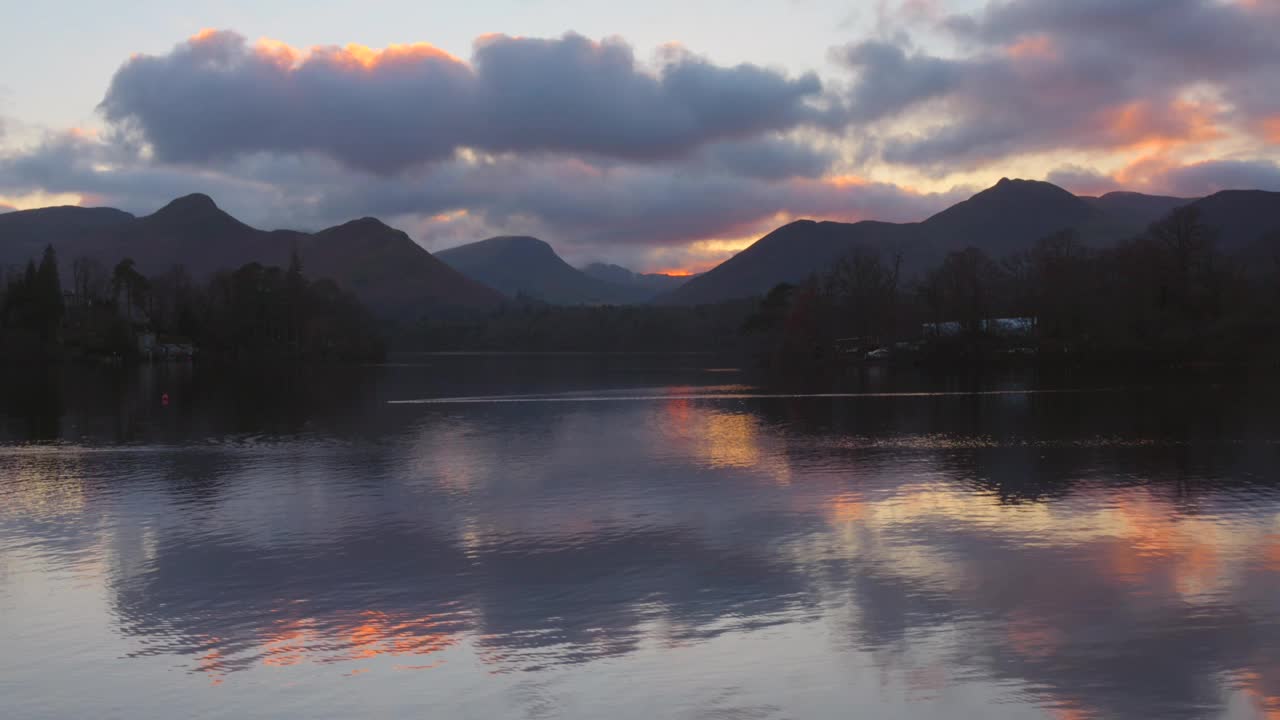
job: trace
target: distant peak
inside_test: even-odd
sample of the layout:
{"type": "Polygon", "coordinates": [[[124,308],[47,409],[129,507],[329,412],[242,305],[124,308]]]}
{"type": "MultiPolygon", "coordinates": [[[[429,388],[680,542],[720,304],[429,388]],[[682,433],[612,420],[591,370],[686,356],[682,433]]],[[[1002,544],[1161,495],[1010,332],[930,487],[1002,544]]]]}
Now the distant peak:
{"type": "Polygon", "coordinates": [[[998,193],[1002,195],[1013,193],[1020,194],[1035,193],[1045,195],[1071,195],[1068,191],[1052,183],[1044,181],[1002,177],[996,184],[978,195],[998,193]]]}
{"type": "Polygon", "coordinates": [[[172,201],[158,212],[162,213],[169,212],[185,212],[218,210],[219,208],[210,196],[202,193],[195,193],[180,197],[172,201]]]}
{"type": "Polygon", "coordinates": [[[374,217],[366,216],[348,222],[346,225],[355,228],[374,230],[391,229],[385,223],[374,217]]]}
{"type": "Polygon", "coordinates": [[[498,245],[518,246],[541,247],[551,247],[548,243],[538,238],[530,236],[495,236],[480,242],[482,242],[498,245]]]}
{"type": "Polygon", "coordinates": [[[218,207],[210,197],[204,194],[195,193],[175,199],[149,217],[153,221],[157,221],[167,225],[206,225],[210,223],[220,224],[233,223],[240,223],[218,207]]]}

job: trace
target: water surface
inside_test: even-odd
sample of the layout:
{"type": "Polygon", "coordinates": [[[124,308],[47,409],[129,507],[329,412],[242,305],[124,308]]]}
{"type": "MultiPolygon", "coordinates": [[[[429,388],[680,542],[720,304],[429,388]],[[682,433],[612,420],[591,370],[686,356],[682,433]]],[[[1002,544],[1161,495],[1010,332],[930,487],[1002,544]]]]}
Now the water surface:
{"type": "Polygon", "coordinates": [[[158,367],[130,371],[64,368],[0,380],[0,716],[7,718],[338,717],[575,718],[1280,718],[1280,395],[1265,381],[1207,376],[1118,380],[1026,373],[934,377],[875,369],[843,377],[776,382],[708,356],[565,356],[409,356],[379,367],[283,374],[158,367]]]}

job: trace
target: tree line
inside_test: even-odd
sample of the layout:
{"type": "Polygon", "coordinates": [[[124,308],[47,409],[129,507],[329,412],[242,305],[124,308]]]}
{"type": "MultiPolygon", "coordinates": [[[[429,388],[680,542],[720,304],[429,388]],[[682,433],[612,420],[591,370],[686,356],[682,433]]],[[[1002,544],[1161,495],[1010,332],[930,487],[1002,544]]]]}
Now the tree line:
{"type": "Polygon", "coordinates": [[[1233,257],[1221,252],[1213,229],[1203,223],[1195,207],[1175,209],[1139,235],[1112,247],[1096,248],[1085,244],[1073,229],[1044,237],[1028,250],[997,259],[974,247],[951,252],[934,268],[908,283],[901,274],[901,258],[862,248],[839,260],[828,272],[796,285],[778,285],[762,300],[743,326],[775,353],[820,354],[841,337],[858,336],[877,339],[885,346],[896,340],[923,339],[923,351],[943,356],[978,355],[1018,346],[1025,351],[1100,358],[1163,358],[1180,361],[1209,360],[1275,360],[1280,354],[1280,236],[1274,236],[1233,257]],[[1026,318],[1031,331],[1017,338],[1002,337],[987,325],[994,318],[1026,318]],[[954,333],[928,332],[949,323],[954,333]]]}
{"type": "Polygon", "coordinates": [[[78,258],[71,264],[71,289],[63,291],[56,250],[48,246],[38,264],[31,260],[23,271],[10,271],[0,297],[0,354],[10,359],[45,359],[63,354],[135,357],[145,351],[140,338],[194,347],[201,357],[231,360],[298,358],[364,360],[381,358],[385,348],[374,319],[356,298],[328,279],[312,280],[305,276],[300,258],[295,252],[288,269],[251,263],[234,270],[219,272],[200,283],[181,265],[151,278],[141,273],[132,259],[124,258],[109,270],[97,258],[78,258]]]}
{"type": "Polygon", "coordinates": [[[521,297],[494,312],[448,321],[429,316],[399,339],[405,348],[437,350],[736,351],[774,358],[832,358],[841,339],[859,338],[875,346],[911,345],[911,355],[944,361],[1009,352],[1102,359],[1245,360],[1280,356],[1280,236],[1257,243],[1251,256],[1228,256],[1219,249],[1214,232],[1203,223],[1195,207],[1178,208],[1129,240],[1104,249],[1087,245],[1073,229],[1054,233],[1021,252],[995,259],[974,246],[948,253],[935,267],[907,276],[902,256],[867,248],[855,249],[825,270],[800,282],[779,284],[761,298],[689,307],[645,306],[556,306],[521,297]],[[990,323],[995,318],[1024,318],[1029,331],[1011,339],[993,330],[990,323]]]}

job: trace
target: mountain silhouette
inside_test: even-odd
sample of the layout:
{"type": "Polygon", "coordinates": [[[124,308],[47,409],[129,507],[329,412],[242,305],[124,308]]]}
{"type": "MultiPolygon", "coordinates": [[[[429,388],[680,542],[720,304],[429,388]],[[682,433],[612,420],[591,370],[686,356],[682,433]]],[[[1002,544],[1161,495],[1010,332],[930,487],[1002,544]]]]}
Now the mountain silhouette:
{"type": "Polygon", "coordinates": [[[1257,248],[1260,243],[1271,243],[1269,250],[1273,253],[1280,252],[1280,216],[1280,192],[1269,192],[1257,190],[1225,190],[1196,201],[1190,204],[1200,211],[1202,222],[1214,229],[1219,247],[1229,251],[1257,248]]]}
{"type": "Polygon", "coordinates": [[[1102,211],[1115,221],[1128,226],[1144,227],[1166,215],[1174,209],[1192,202],[1194,198],[1146,195],[1141,193],[1122,191],[1116,191],[1097,197],[1081,197],[1087,202],[1102,211]]]}
{"type": "Polygon", "coordinates": [[[65,272],[76,257],[93,256],[109,267],[130,256],[145,274],[161,273],[181,263],[197,278],[252,262],[284,266],[296,248],[310,276],[333,278],[380,313],[410,316],[445,307],[480,309],[496,307],[506,297],[524,295],[559,304],[631,303],[702,304],[761,295],[780,282],[801,282],[858,246],[901,257],[905,283],[936,266],[948,252],[974,246],[997,258],[1031,247],[1036,241],[1058,230],[1075,229],[1086,243],[1105,246],[1135,235],[1176,207],[1196,206],[1225,253],[1272,262],[1280,252],[1280,193],[1251,190],[1227,190],[1198,200],[1115,191],[1098,197],[1076,196],[1048,182],[1007,179],[918,223],[795,221],[778,228],[711,270],[688,279],[658,274],[638,274],[620,266],[596,263],[579,270],[567,264],[546,242],[527,236],[501,236],[449,249],[433,256],[400,231],[372,218],[361,218],[316,233],[257,230],[226,213],[206,194],[179,197],[153,214],[139,217],[111,208],[53,207],[0,214],[0,265],[21,266],[52,243],[62,259],[65,272]]]}
{"type": "Polygon", "coordinates": [[[611,282],[590,276],[566,263],[549,244],[537,238],[525,236],[500,236],[436,252],[436,257],[468,277],[510,297],[525,296],[556,304],[628,303],[642,301],[650,294],[641,289],[611,282]]]}
{"type": "Polygon", "coordinates": [[[72,239],[90,242],[95,240],[103,242],[118,228],[135,220],[134,215],[112,208],[87,208],[76,206],[56,206],[0,214],[0,265],[26,264],[27,259],[38,258],[47,245],[53,244],[62,251],[67,240],[72,239]]]}
{"type": "Polygon", "coordinates": [[[329,277],[351,291],[374,310],[384,315],[415,315],[434,307],[485,308],[498,306],[502,296],[452,270],[403,233],[368,217],[315,233],[286,230],[264,231],[251,227],[222,210],[208,195],[195,194],[177,198],[151,215],[136,217],[114,209],[60,207],[0,214],[0,262],[9,265],[24,263],[51,243],[59,253],[65,273],[75,257],[94,257],[109,268],[125,257],[132,257],[143,274],[158,274],[182,264],[195,278],[207,277],[220,270],[232,270],[250,262],[285,266],[295,248],[304,262],[304,270],[312,277],[329,277]]]}
{"type": "Polygon", "coordinates": [[[582,272],[594,278],[618,285],[639,288],[653,295],[671,290],[687,282],[693,276],[684,276],[659,273],[637,273],[625,267],[619,265],[595,262],[581,268],[582,272]]]}
{"type": "Polygon", "coordinates": [[[974,246],[996,258],[1032,247],[1036,241],[1059,230],[1075,229],[1086,243],[1104,247],[1137,234],[1176,207],[1189,204],[1200,208],[1204,222],[1217,231],[1221,248],[1228,253],[1238,253],[1280,228],[1280,193],[1257,191],[1226,191],[1200,200],[1115,192],[1099,197],[1078,197],[1048,182],[1007,179],[918,223],[889,223],[870,221],[847,223],[799,220],[777,229],[716,267],[654,301],[666,304],[703,304],[763,294],[780,282],[801,282],[810,275],[824,271],[834,260],[860,246],[890,255],[901,254],[904,277],[907,281],[936,266],[948,252],[974,246]]]}

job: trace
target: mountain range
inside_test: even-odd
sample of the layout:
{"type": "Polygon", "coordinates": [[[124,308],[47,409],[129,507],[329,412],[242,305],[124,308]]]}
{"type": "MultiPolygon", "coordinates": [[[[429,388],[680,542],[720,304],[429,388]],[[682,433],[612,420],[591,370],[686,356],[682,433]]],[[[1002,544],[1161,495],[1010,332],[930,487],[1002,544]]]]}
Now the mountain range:
{"type": "Polygon", "coordinates": [[[654,300],[666,304],[703,304],[763,294],[779,282],[798,282],[832,264],[838,258],[860,247],[892,254],[901,252],[904,276],[911,278],[937,265],[948,252],[974,246],[996,258],[1031,247],[1037,240],[1063,229],[1076,229],[1085,243],[1102,247],[1132,236],[1177,207],[1190,204],[1200,209],[1203,221],[1217,232],[1220,247],[1227,253],[1243,253],[1280,229],[1280,193],[1257,191],[1224,191],[1202,199],[1151,196],[1121,191],[1097,197],[1080,197],[1047,182],[1003,179],[993,186],[918,223],[794,221],[777,229],[714,268],[654,300]]]}
{"type": "Polygon", "coordinates": [[[284,266],[296,249],[309,276],[333,278],[382,315],[411,317],[446,308],[485,310],[521,294],[558,304],[626,303],[703,304],[763,294],[779,282],[799,282],[859,246],[901,256],[908,279],[938,264],[948,252],[975,245],[995,258],[1030,247],[1041,237],[1073,227],[1087,243],[1103,246],[1132,236],[1173,209],[1188,204],[1197,207],[1227,253],[1274,255],[1272,233],[1280,231],[1280,193],[1236,189],[1197,199],[1114,192],[1099,197],[1077,196],[1047,182],[1003,179],[995,185],[918,223],[796,221],[782,226],[709,271],[690,278],[633,272],[620,266],[597,263],[578,269],[563,261],[548,243],[532,237],[504,235],[430,254],[405,234],[373,218],[363,218],[314,233],[285,230],[264,231],[246,225],[220,209],[207,195],[180,197],[155,213],[140,217],[112,208],[53,207],[0,214],[0,265],[22,265],[52,243],[63,260],[64,273],[77,256],[95,257],[109,268],[124,257],[133,257],[142,273],[159,273],[181,263],[197,278],[252,262],[284,266]]]}
{"type": "Polygon", "coordinates": [[[638,275],[618,266],[611,266],[622,272],[587,272],[573,267],[563,260],[548,243],[534,237],[522,236],[500,236],[436,252],[436,256],[456,270],[510,297],[524,296],[555,304],[625,304],[645,302],[663,290],[675,286],[657,287],[636,279],[652,276],[638,275]]]}
{"type": "Polygon", "coordinates": [[[161,273],[180,263],[195,277],[206,277],[219,270],[232,269],[251,262],[284,266],[296,249],[309,276],[330,278],[355,293],[374,310],[385,315],[398,315],[418,309],[449,308],[483,309],[497,306],[504,300],[498,292],[455,271],[401,232],[373,218],[362,218],[312,234],[288,230],[265,231],[248,226],[220,209],[207,195],[193,194],[175,200],[153,214],[141,217],[109,208],[54,207],[0,214],[0,264],[19,265],[39,256],[46,244],[56,247],[66,273],[73,258],[95,257],[109,269],[123,258],[132,257],[143,274],[161,273]]]}
{"type": "Polygon", "coordinates": [[[640,288],[649,293],[656,294],[674,289],[688,281],[693,275],[676,275],[661,273],[637,273],[620,265],[595,262],[582,267],[581,271],[593,277],[619,285],[640,288]]]}

